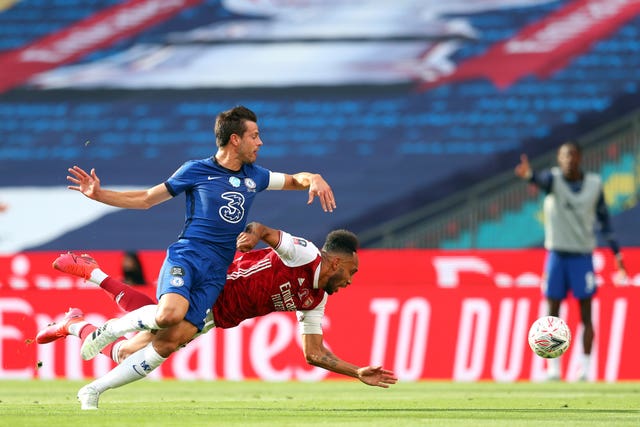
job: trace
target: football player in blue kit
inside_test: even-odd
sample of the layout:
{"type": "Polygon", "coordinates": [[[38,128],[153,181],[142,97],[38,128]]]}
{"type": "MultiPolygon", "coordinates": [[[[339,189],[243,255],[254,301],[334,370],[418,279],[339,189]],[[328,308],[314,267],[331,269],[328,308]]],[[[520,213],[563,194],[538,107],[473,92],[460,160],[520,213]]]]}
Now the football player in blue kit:
{"type": "MultiPolygon", "coordinates": [[[[185,224],[177,241],[170,245],[159,274],[157,294],[158,307],[149,306],[138,309],[132,319],[140,330],[157,330],[154,340],[107,374],[111,379],[112,387],[123,385],[141,378],[137,370],[153,370],[162,363],[171,353],[191,339],[204,325],[204,320],[225,283],[227,270],[234,257],[236,249],[236,237],[245,229],[248,212],[257,193],[266,190],[309,190],[308,204],[317,196],[324,212],[332,212],[336,206],[332,189],[319,174],[302,172],[291,175],[271,171],[255,164],[258,152],[262,145],[255,113],[243,106],[238,106],[217,115],[215,126],[217,151],[215,156],[200,160],[187,161],[166,181],[145,190],[117,191],[103,189],[94,168],[88,173],[77,165],[69,169],[69,189],[80,192],[89,198],[111,206],[132,209],[148,209],[185,192],[186,208],[185,224]]],[[[83,358],[90,359],[116,336],[107,323],[86,339],[81,350],[83,358]]],[[[92,402],[100,393],[89,384],[79,391],[78,397],[84,407],[91,410],[92,402]]]]}
{"type": "MultiPolygon", "coordinates": [[[[557,167],[536,172],[532,170],[526,155],[521,155],[521,162],[516,166],[515,173],[518,177],[525,179],[545,192],[544,209],[545,248],[547,252],[545,267],[543,289],[549,305],[549,315],[558,317],[561,303],[570,291],[579,302],[582,322],[584,327],[583,340],[583,358],[579,379],[587,380],[591,362],[590,358],[594,334],[591,311],[592,299],[597,289],[592,258],[596,246],[595,223],[599,223],[599,230],[606,239],[615,256],[618,268],[621,274],[626,275],[621,252],[611,226],[609,213],[606,205],[600,176],[591,172],[584,172],[581,168],[581,149],[576,142],[570,141],[561,145],[557,154],[557,167]]],[[[560,380],[560,359],[548,359],[548,379],[560,380]]]]}

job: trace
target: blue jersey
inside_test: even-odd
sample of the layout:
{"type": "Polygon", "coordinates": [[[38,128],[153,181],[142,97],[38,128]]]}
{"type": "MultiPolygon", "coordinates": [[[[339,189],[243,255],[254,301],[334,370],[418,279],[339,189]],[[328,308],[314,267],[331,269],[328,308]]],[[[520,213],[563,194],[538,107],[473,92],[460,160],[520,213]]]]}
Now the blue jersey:
{"type": "Polygon", "coordinates": [[[158,298],[167,293],[178,293],[189,301],[189,308],[184,318],[201,330],[204,324],[207,313],[213,305],[225,283],[227,270],[236,252],[236,237],[246,226],[248,212],[257,193],[266,189],[269,184],[270,171],[262,167],[250,164],[244,165],[240,171],[231,171],[221,166],[212,158],[185,162],[164,184],[171,195],[176,196],[184,191],[186,198],[186,211],[185,224],[178,240],[169,247],[159,275],[157,293],[158,298]]]}
{"type": "Polygon", "coordinates": [[[237,172],[222,167],[212,158],[187,161],[164,183],[172,196],[185,192],[186,209],[185,224],[179,238],[195,239],[212,244],[226,255],[229,264],[232,260],[236,249],[236,237],[246,226],[248,212],[257,193],[266,189],[269,183],[269,170],[253,164],[246,164],[237,172]]]}

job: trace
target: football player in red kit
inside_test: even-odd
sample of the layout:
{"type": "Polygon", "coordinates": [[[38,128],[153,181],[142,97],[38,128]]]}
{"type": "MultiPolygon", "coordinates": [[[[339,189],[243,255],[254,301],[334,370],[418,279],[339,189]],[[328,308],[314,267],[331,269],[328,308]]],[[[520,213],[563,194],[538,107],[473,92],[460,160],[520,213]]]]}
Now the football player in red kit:
{"type": "MultiPolygon", "coordinates": [[[[296,311],[302,336],[303,352],[308,363],[338,373],[356,378],[366,384],[386,388],[398,380],[393,373],[378,366],[360,367],[340,359],[323,345],[321,321],[328,296],[349,285],[358,268],[358,238],[347,230],[335,230],[329,233],[321,250],[309,241],[253,221],[237,238],[237,249],[244,253],[233,261],[228,271],[226,284],[206,320],[206,324],[201,333],[205,333],[213,327],[230,328],[247,319],[277,311],[296,311]],[[260,241],[267,243],[269,248],[252,250],[260,241]]],[[[138,330],[135,317],[129,319],[128,315],[108,321],[108,335],[111,339],[96,346],[87,345],[97,327],[84,321],[82,313],[79,309],[71,309],[60,323],[49,326],[38,333],[37,342],[43,344],[72,334],[83,339],[83,357],[90,358],[101,352],[119,363],[151,341],[151,331],[141,331],[128,341],[120,338],[127,333],[138,330]]],[[[60,256],[53,264],[56,269],[87,279],[111,293],[122,309],[128,312],[146,306],[151,310],[155,310],[155,302],[149,297],[107,275],[90,256],[67,253],[60,256]]],[[[99,394],[123,383],[112,383],[107,375],[89,384],[99,394]]],[[[97,399],[94,405],[83,405],[83,409],[97,409],[97,399]]]]}

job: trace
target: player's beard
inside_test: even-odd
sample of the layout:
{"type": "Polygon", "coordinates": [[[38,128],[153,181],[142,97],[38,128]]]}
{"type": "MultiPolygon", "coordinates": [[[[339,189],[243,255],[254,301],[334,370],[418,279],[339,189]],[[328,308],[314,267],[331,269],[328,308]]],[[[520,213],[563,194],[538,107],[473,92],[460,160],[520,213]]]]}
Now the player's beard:
{"type": "Polygon", "coordinates": [[[337,291],[339,287],[339,285],[341,281],[342,280],[340,275],[336,273],[337,274],[335,274],[328,278],[326,286],[324,287],[324,291],[328,294],[330,295],[337,291]]]}

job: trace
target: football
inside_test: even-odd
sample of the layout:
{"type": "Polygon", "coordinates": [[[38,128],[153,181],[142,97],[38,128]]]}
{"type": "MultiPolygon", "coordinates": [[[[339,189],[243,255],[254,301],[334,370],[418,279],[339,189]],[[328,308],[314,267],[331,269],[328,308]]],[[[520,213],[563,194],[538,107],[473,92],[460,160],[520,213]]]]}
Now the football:
{"type": "Polygon", "coordinates": [[[545,316],[538,319],[531,325],[528,336],[528,343],[534,353],[543,358],[556,358],[562,355],[569,347],[571,340],[571,332],[565,321],[558,317],[552,316],[545,316]]]}

